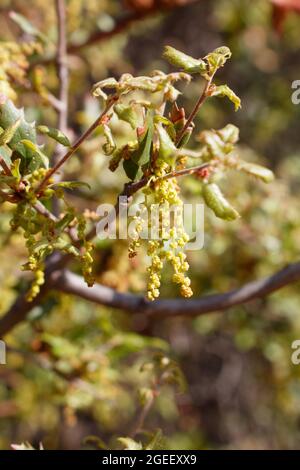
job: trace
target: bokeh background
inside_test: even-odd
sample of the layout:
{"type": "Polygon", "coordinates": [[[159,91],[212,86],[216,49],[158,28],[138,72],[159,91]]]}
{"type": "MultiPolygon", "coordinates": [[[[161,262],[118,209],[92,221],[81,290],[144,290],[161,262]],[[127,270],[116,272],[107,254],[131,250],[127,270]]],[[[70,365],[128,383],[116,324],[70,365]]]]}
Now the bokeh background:
{"type": "MultiPolygon", "coordinates": [[[[141,408],[140,396],[151,390],[158,360],[170,357],[175,379],[162,386],[145,420],[143,434],[135,437],[138,442],[161,430],[160,446],[172,449],[244,448],[261,449],[300,449],[300,367],[291,363],[291,343],[300,337],[300,304],[299,285],[294,284],[266,298],[226,311],[190,319],[184,317],[146,322],[141,314],[133,315],[98,306],[70,296],[53,293],[5,338],[8,346],[7,366],[0,366],[0,448],[7,449],[13,443],[28,441],[36,448],[41,441],[47,449],[117,448],[117,437],[126,436],[138,418],[141,408]]],[[[240,128],[240,152],[250,160],[262,163],[274,170],[277,179],[269,187],[235,173],[223,190],[243,216],[240,220],[228,224],[205,212],[205,249],[189,254],[192,282],[195,296],[228,290],[249,281],[272,273],[289,263],[298,260],[300,240],[300,141],[299,132],[300,106],[291,103],[292,82],[300,79],[300,1],[277,0],[201,0],[197,1],[177,0],[68,0],[68,42],[73,45],[69,55],[70,89],[69,136],[78,134],[97,116],[98,104],[89,94],[92,84],[109,76],[119,77],[123,73],[144,74],[154,69],[170,70],[160,56],[164,45],[169,44],[199,58],[220,45],[229,45],[234,56],[217,78],[229,85],[242,99],[242,108],[237,114],[224,100],[210,100],[197,116],[196,124],[199,129],[224,127],[229,121],[240,128]],[[114,34],[117,25],[130,17],[136,20],[114,34]],[[99,38],[87,47],[80,47],[93,34],[99,38]]],[[[24,15],[51,41],[42,55],[33,59],[17,87],[17,104],[25,107],[28,118],[55,126],[56,114],[32,89],[30,83],[36,67],[44,73],[47,88],[55,93],[57,86],[56,69],[51,61],[52,45],[56,39],[56,21],[53,3],[40,0],[2,0],[0,8],[0,41],[21,41],[27,39],[7,14],[12,10],[24,15]]],[[[68,177],[91,183],[92,191],[73,192],[69,199],[81,209],[95,209],[100,202],[114,201],[124,182],[121,172],[113,174],[107,170],[107,161],[96,136],[87,142],[66,168],[68,177]]],[[[97,281],[122,291],[144,292],[145,287],[145,258],[142,254],[134,261],[128,261],[126,242],[97,243],[95,269],[97,281]]],[[[26,255],[21,235],[9,233],[10,207],[5,206],[0,215],[0,313],[4,314],[26,281],[26,276],[19,272],[26,255]]],[[[188,178],[181,182],[185,199],[198,202],[200,193],[196,180],[188,178]]],[[[199,93],[199,81],[194,81],[185,91],[181,102],[190,110],[199,93]]],[[[166,270],[162,296],[177,296],[166,270]]],[[[120,140],[126,140],[126,126],[116,129],[120,140]]]]}

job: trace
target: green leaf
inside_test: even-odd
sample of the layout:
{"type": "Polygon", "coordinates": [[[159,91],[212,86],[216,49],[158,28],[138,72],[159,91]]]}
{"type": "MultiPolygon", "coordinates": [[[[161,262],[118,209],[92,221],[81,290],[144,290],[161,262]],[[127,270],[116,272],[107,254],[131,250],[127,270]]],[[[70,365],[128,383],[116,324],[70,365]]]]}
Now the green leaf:
{"type": "Polygon", "coordinates": [[[12,10],[9,14],[10,17],[21,29],[25,33],[38,38],[43,42],[45,43],[49,42],[47,36],[40,32],[27,18],[20,14],[13,11],[12,10]]]}
{"type": "Polygon", "coordinates": [[[80,255],[80,251],[78,249],[63,238],[62,237],[58,237],[58,238],[53,244],[54,249],[61,251],[65,251],[66,253],[74,255],[76,257],[80,255]]]}
{"type": "Polygon", "coordinates": [[[159,153],[158,155],[159,159],[163,160],[170,164],[172,166],[174,166],[176,160],[177,152],[178,152],[174,142],[171,139],[168,133],[165,128],[161,125],[157,125],[156,127],[158,134],[160,146],[159,149],[159,153]]]}
{"type": "Polygon", "coordinates": [[[125,450],[142,450],[142,445],[141,443],[136,441],[131,438],[127,437],[121,437],[117,439],[124,447],[125,450]]]}
{"type": "Polygon", "coordinates": [[[245,162],[239,162],[237,168],[238,169],[259,179],[266,183],[271,183],[274,179],[274,175],[272,171],[267,168],[257,164],[245,162]]]}
{"type": "Polygon", "coordinates": [[[104,450],[108,450],[108,447],[106,443],[101,439],[97,436],[91,435],[84,437],[83,444],[85,445],[89,445],[97,448],[98,449],[104,450]]]}
{"type": "Polygon", "coordinates": [[[150,338],[142,337],[135,333],[131,333],[128,332],[124,333],[119,333],[115,335],[115,346],[109,354],[109,356],[115,360],[126,356],[131,353],[144,350],[147,348],[159,349],[163,351],[168,351],[169,346],[166,342],[161,339],[157,338],[150,338]]]}
{"type": "Polygon", "coordinates": [[[154,118],[154,123],[162,123],[167,129],[167,131],[172,140],[175,141],[176,139],[176,129],[174,123],[164,116],[159,115],[155,115],[154,118]]]}
{"type": "Polygon", "coordinates": [[[16,178],[17,182],[19,182],[21,178],[20,168],[21,160],[21,159],[17,158],[19,159],[15,159],[12,164],[10,169],[13,176],[16,178]]]}
{"type": "Polygon", "coordinates": [[[107,96],[103,89],[111,89],[116,90],[118,86],[118,81],[114,78],[107,78],[94,84],[92,90],[93,96],[103,98],[105,102],[106,101],[108,97],[107,96]]]}
{"type": "Polygon", "coordinates": [[[239,130],[235,125],[231,124],[227,124],[225,127],[217,131],[217,133],[221,138],[224,143],[233,144],[237,143],[239,139],[239,130]]]}
{"type": "Polygon", "coordinates": [[[241,101],[239,97],[226,85],[219,85],[221,86],[216,86],[213,90],[210,96],[226,97],[232,101],[235,107],[235,111],[237,111],[241,106],[241,101]]]}
{"type": "Polygon", "coordinates": [[[36,133],[34,125],[35,124],[29,123],[25,120],[24,113],[23,109],[16,108],[12,101],[5,96],[1,96],[0,103],[0,125],[4,130],[8,128],[14,124],[20,119],[20,123],[14,134],[14,135],[9,143],[10,148],[14,149],[14,147],[20,140],[25,139],[31,140],[32,142],[36,143],[36,133]]]}
{"type": "Polygon", "coordinates": [[[153,436],[149,443],[147,444],[146,449],[147,450],[165,450],[166,448],[166,439],[164,438],[161,430],[158,430],[153,436]]]}
{"type": "Polygon", "coordinates": [[[23,109],[16,108],[12,101],[2,94],[0,97],[0,126],[5,130],[14,125],[19,119],[20,121],[19,125],[15,131],[13,136],[7,145],[11,149],[17,152],[21,158],[20,172],[25,175],[28,171],[33,171],[41,167],[48,167],[48,159],[38,148],[36,136],[36,130],[34,124],[28,123],[25,119],[23,109]],[[25,140],[28,144],[23,144],[25,140]]]}
{"type": "Polygon", "coordinates": [[[128,106],[121,104],[117,104],[119,105],[115,105],[114,110],[116,113],[119,119],[124,121],[130,124],[131,128],[134,129],[138,126],[138,118],[137,114],[132,107],[133,106],[128,106]]]}
{"type": "Polygon", "coordinates": [[[210,75],[214,74],[217,70],[218,68],[222,67],[231,56],[232,54],[230,50],[227,46],[222,46],[209,53],[205,58],[205,59],[208,64],[209,71],[209,75],[210,75]]]}
{"type": "Polygon", "coordinates": [[[129,179],[133,181],[141,174],[142,174],[142,172],[138,164],[137,164],[133,161],[130,159],[128,160],[124,160],[123,163],[123,167],[126,174],[129,179]]]}
{"type": "Polygon", "coordinates": [[[55,226],[57,230],[61,231],[61,232],[65,230],[74,219],[76,214],[68,212],[70,213],[65,214],[65,216],[58,222],[57,222],[55,226]]]}
{"type": "Polygon", "coordinates": [[[120,81],[120,90],[123,93],[128,93],[129,91],[140,90],[153,93],[162,89],[162,79],[155,81],[153,77],[143,76],[134,77],[129,74],[123,74],[120,81]]]}
{"type": "Polygon", "coordinates": [[[206,151],[209,158],[222,158],[224,155],[224,144],[221,138],[217,133],[216,131],[212,130],[205,130],[207,131],[202,131],[199,136],[199,141],[205,144],[205,146],[204,150],[206,151]]]}
{"type": "Polygon", "coordinates": [[[58,187],[63,188],[72,189],[80,187],[86,187],[89,189],[91,189],[90,185],[88,183],[80,181],[65,181],[63,182],[54,183],[50,185],[49,186],[49,187],[53,187],[58,188],[58,187]]]}
{"type": "Polygon", "coordinates": [[[29,163],[28,164],[28,169],[31,171],[35,171],[35,170],[40,168],[41,167],[48,168],[49,163],[48,158],[39,148],[37,144],[27,139],[23,139],[17,144],[15,148],[19,153],[23,154],[23,149],[25,148],[27,152],[26,155],[29,155],[30,159],[29,163]]]}
{"type": "Polygon", "coordinates": [[[56,357],[61,358],[67,358],[72,359],[70,358],[78,357],[78,349],[74,345],[74,344],[67,339],[59,336],[55,336],[51,334],[45,333],[42,336],[43,341],[47,343],[51,348],[52,352],[56,357]]]}
{"type": "Polygon", "coordinates": [[[114,152],[116,148],[116,144],[113,137],[110,127],[107,125],[103,125],[103,130],[106,141],[102,148],[105,154],[106,155],[110,155],[114,152]]]}
{"type": "Polygon", "coordinates": [[[231,221],[236,219],[240,217],[239,213],[235,210],[225,198],[222,193],[219,187],[214,183],[210,184],[205,184],[203,187],[203,197],[208,207],[212,209],[216,216],[225,220],[231,221]]]}
{"type": "Polygon", "coordinates": [[[146,122],[147,124],[147,130],[143,137],[138,149],[134,152],[132,156],[132,160],[139,165],[143,165],[149,162],[152,146],[154,129],[153,120],[153,113],[150,111],[148,111],[146,122]]]}
{"type": "Polygon", "coordinates": [[[202,131],[197,139],[205,145],[202,150],[202,154],[205,161],[215,158],[221,159],[225,157],[234,149],[234,144],[238,141],[239,137],[239,130],[235,125],[229,124],[223,128],[219,130],[210,130],[202,131]]]}
{"type": "Polygon", "coordinates": [[[201,73],[206,71],[206,65],[204,61],[200,59],[195,59],[190,56],[185,54],[170,46],[165,46],[163,57],[171,64],[182,69],[186,72],[191,73],[201,73]]]}
{"type": "Polygon", "coordinates": [[[0,146],[2,146],[9,143],[12,139],[14,135],[20,124],[21,120],[20,117],[19,119],[14,122],[16,123],[14,123],[8,127],[1,133],[0,138],[0,146]]]}
{"type": "Polygon", "coordinates": [[[9,168],[11,164],[11,151],[5,146],[1,146],[0,149],[0,155],[8,166],[9,168]]]}
{"type": "Polygon", "coordinates": [[[49,128],[48,126],[42,125],[37,126],[37,130],[43,134],[45,134],[59,143],[64,146],[69,147],[71,144],[68,138],[63,132],[58,129],[54,128],[49,128]]]}
{"type": "Polygon", "coordinates": [[[176,102],[176,101],[181,94],[181,92],[176,88],[172,85],[170,84],[165,88],[164,99],[165,100],[169,101],[172,103],[176,102]]]}

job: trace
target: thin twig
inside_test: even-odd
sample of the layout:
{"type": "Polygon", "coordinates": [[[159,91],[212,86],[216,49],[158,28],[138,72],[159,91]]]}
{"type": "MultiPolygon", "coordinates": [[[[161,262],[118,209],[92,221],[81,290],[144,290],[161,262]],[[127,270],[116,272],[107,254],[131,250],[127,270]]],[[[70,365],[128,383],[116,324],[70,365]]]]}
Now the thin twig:
{"type": "Polygon", "coordinates": [[[46,96],[42,99],[44,99],[46,104],[48,104],[54,108],[58,113],[62,112],[64,108],[64,104],[55,96],[52,93],[48,92],[46,96]]]}
{"type": "Polygon", "coordinates": [[[103,123],[104,119],[111,108],[118,98],[114,95],[108,102],[104,110],[98,118],[94,122],[79,138],[60,160],[56,164],[55,166],[50,169],[44,178],[41,182],[37,189],[37,195],[41,194],[46,185],[49,180],[61,167],[78,149],[81,145],[93,132],[97,127],[103,123]]]}
{"type": "Polygon", "coordinates": [[[53,222],[57,223],[59,219],[44,206],[41,202],[37,201],[33,206],[36,211],[41,215],[42,215],[53,222]]]}
{"type": "MultiPolygon", "coordinates": [[[[113,210],[116,217],[119,212],[119,201],[120,197],[126,197],[125,204],[128,204],[132,196],[139,190],[146,186],[151,180],[151,176],[145,176],[138,181],[131,183],[126,183],[122,191],[117,198],[117,201],[113,210]]],[[[206,168],[210,168],[214,163],[212,160],[211,162],[200,165],[196,167],[187,168],[178,171],[174,171],[163,176],[157,179],[168,179],[192,174],[200,171],[206,168]]],[[[96,227],[94,225],[86,237],[87,240],[92,240],[96,235],[96,227]]],[[[104,228],[106,230],[108,222],[104,228]]]]}
{"type": "Polygon", "coordinates": [[[154,404],[155,392],[154,390],[152,394],[152,395],[142,407],[138,416],[135,424],[132,430],[129,435],[132,439],[134,439],[136,435],[140,433],[143,429],[145,421],[151,410],[154,404]]]}
{"type": "MultiPolygon", "coordinates": [[[[57,217],[45,207],[42,203],[38,201],[33,206],[36,211],[43,216],[55,223],[59,222],[59,218],[57,217]]],[[[71,227],[67,227],[66,230],[67,233],[73,242],[74,244],[78,244],[79,240],[75,229],[71,227]]]]}
{"type": "Polygon", "coordinates": [[[6,176],[12,176],[12,173],[10,169],[6,163],[3,157],[0,154],[0,164],[3,169],[4,172],[6,176]]]}
{"type": "Polygon", "coordinates": [[[163,179],[168,179],[176,177],[184,176],[193,174],[198,172],[206,168],[212,167],[213,163],[211,160],[209,163],[204,163],[200,165],[195,167],[185,168],[181,170],[176,171],[176,170],[167,174],[160,178],[163,179]]]}
{"type": "Polygon", "coordinates": [[[205,86],[201,95],[195,105],[183,128],[180,132],[178,136],[177,135],[176,143],[177,147],[179,145],[185,133],[193,121],[198,112],[200,108],[204,103],[206,99],[209,95],[209,90],[211,86],[213,78],[213,74],[208,81],[207,79],[205,86]]]}

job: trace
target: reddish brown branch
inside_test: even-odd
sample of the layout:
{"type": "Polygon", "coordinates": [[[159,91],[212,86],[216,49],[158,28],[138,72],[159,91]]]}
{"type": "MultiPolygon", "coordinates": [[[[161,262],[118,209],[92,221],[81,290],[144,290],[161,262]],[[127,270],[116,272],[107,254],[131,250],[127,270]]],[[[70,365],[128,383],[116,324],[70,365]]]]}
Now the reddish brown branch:
{"type": "MultiPolygon", "coordinates": [[[[187,5],[170,4],[168,5],[154,5],[150,8],[145,10],[135,11],[135,12],[126,14],[123,18],[117,20],[115,26],[109,31],[96,31],[89,36],[84,42],[69,44],[67,48],[67,54],[78,54],[81,50],[112,38],[119,34],[126,32],[129,28],[142,21],[160,14],[166,13],[176,9],[183,8],[187,5]]],[[[46,64],[54,61],[55,57],[49,57],[38,61],[41,63],[46,64]]],[[[190,0],[190,3],[195,3],[200,0],[190,0]]]]}
{"type": "Polygon", "coordinates": [[[209,95],[209,90],[211,86],[213,78],[213,76],[208,80],[207,80],[204,88],[202,93],[199,98],[194,107],[183,128],[179,134],[176,140],[177,147],[180,143],[185,133],[192,123],[198,112],[206,100],[209,95]]]}
{"type": "Polygon", "coordinates": [[[138,22],[154,15],[160,12],[162,10],[156,7],[155,7],[150,10],[137,12],[130,14],[125,17],[117,22],[112,30],[108,31],[97,31],[91,34],[87,40],[82,43],[76,44],[70,44],[67,50],[69,54],[76,54],[84,48],[91,46],[95,44],[109,39],[125,31],[137,22],[138,22]]]}
{"type": "Polygon", "coordinates": [[[12,176],[11,170],[10,169],[6,163],[3,157],[0,154],[0,165],[3,169],[4,172],[6,176],[12,176]]]}
{"type": "Polygon", "coordinates": [[[156,15],[166,13],[176,9],[182,8],[189,3],[195,3],[200,0],[189,0],[185,4],[179,5],[181,4],[172,3],[161,5],[163,4],[154,3],[153,6],[147,9],[142,9],[129,14],[122,19],[117,22],[112,30],[108,31],[97,31],[91,34],[89,38],[82,43],[78,44],[73,44],[69,45],[68,49],[68,53],[72,54],[76,54],[82,49],[93,45],[111,38],[118,34],[122,33],[137,23],[152,17],[156,15]]]}

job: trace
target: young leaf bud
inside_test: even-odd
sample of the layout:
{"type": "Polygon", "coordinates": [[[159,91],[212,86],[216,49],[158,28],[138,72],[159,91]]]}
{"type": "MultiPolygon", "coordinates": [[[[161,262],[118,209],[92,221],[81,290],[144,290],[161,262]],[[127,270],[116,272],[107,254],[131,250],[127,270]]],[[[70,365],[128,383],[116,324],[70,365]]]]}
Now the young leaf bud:
{"type": "Polygon", "coordinates": [[[233,208],[225,198],[222,193],[219,187],[214,183],[210,184],[205,184],[203,187],[203,197],[208,207],[212,209],[216,216],[225,220],[231,221],[236,219],[240,217],[238,212],[233,208]]]}
{"type": "Polygon", "coordinates": [[[176,67],[180,68],[189,73],[204,73],[206,70],[206,64],[203,60],[199,59],[194,59],[194,58],[183,53],[170,46],[165,46],[163,56],[168,62],[176,67]]]}
{"type": "Polygon", "coordinates": [[[239,162],[237,169],[245,172],[261,180],[266,183],[271,183],[274,179],[274,175],[272,171],[267,168],[257,164],[245,162],[239,162]]]}

